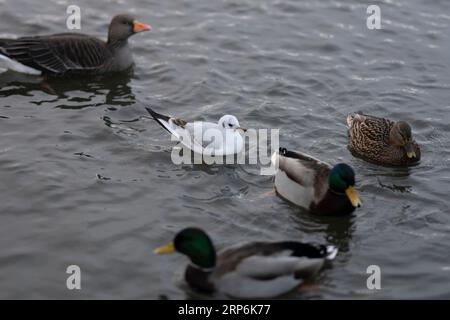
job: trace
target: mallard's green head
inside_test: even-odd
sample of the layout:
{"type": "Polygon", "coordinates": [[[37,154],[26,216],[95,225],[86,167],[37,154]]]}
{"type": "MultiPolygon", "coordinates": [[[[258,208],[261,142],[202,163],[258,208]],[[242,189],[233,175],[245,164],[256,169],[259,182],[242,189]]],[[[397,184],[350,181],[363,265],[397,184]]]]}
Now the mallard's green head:
{"type": "Polygon", "coordinates": [[[334,166],[331,171],[329,177],[329,186],[332,191],[339,193],[345,193],[354,207],[358,207],[362,204],[354,187],[355,183],[355,174],[353,169],[349,165],[341,163],[334,166]]]}
{"type": "Polygon", "coordinates": [[[176,251],[189,257],[193,264],[202,268],[214,268],[216,261],[216,253],[212,242],[207,234],[203,230],[196,228],[186,228],[179,232],[175,237],[174,241],[165,246],[163,246],[155,250],[156,254],[172,253],[172,252],[176,251]]]}

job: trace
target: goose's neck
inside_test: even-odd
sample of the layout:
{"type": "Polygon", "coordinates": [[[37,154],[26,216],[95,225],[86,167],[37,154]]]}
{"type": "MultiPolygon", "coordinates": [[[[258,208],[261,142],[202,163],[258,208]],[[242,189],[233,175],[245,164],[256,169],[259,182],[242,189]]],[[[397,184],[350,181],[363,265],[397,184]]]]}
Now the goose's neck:
{"type": "Polygon", "coordinates": [[[115,39],[108,39],[107,44],[107,46],[110,50],[114,52],[119,51],[124,48],[128,46],[128,39],[121,40],[115,39]]]}

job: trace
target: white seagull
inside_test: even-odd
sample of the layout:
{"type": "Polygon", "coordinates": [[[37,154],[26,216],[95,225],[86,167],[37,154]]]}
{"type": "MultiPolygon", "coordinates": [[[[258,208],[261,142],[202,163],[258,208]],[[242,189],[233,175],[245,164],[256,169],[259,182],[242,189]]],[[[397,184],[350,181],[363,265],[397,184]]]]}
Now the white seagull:
{"type": "Polygon", "coordinates": [[[232,115],[225,115],[221,117],[217,123],[197,121],[191,122],[157,113],[146,106],[146,109],[155,120],[165,129],[172,134],[173,137],[190,150],[196,153],[206,156],[224,156],[238,154],[244,149],[244,141],[240,131],[245,132],[248,130],[241,127],[237,118],[232,115]]]}

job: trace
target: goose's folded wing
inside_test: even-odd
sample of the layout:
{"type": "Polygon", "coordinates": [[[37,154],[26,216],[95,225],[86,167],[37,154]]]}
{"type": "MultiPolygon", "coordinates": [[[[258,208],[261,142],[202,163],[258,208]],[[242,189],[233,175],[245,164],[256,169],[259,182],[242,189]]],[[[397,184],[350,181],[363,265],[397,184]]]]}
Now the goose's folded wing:
{"type": "Polygon", "coordinates": [[[10,58],[30,67],[43,71],[54,73],[63,73],[70,71],[96,69],[103,65],[111,56],[110,52],[102,41],[91,37],[77,34],[62,34],[46,37],[26,37],[13,40],[3,40],[2,51],[10,58]]]}

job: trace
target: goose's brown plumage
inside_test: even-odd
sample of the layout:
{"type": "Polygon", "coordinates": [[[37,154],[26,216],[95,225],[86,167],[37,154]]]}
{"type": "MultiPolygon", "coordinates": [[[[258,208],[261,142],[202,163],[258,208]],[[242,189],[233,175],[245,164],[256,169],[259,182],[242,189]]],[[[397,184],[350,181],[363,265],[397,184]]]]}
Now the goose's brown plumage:
{"type": "Polygon", "coordinates": [[[398,166],[413,164],[419,161],[421,157],[420,149],[417,143],[413,140],[410,126],[404,121],[395,122],[388,119],[368,115],[361,113],[348,114],[347,120],[348,128],[348,139],[349,137],[348,148],[353,154],[366,160],[380,164],[398,166]]]}
{"type": "Polygon", "coordinates": [[[45,74],[55,75],[78,74],[100,74],[128,69],[133,63],[131,52],[128,46],[128,38],[138,32],[149,30],[150,26],[144,25],[128,15],[123,14],[114,17],[110,23],[107,42],[88,35],[75,33],[64,33],[46,36],[23,37],[18,39],[0,39],[0,54],[31,68],[38,70],[45,74]]]}

